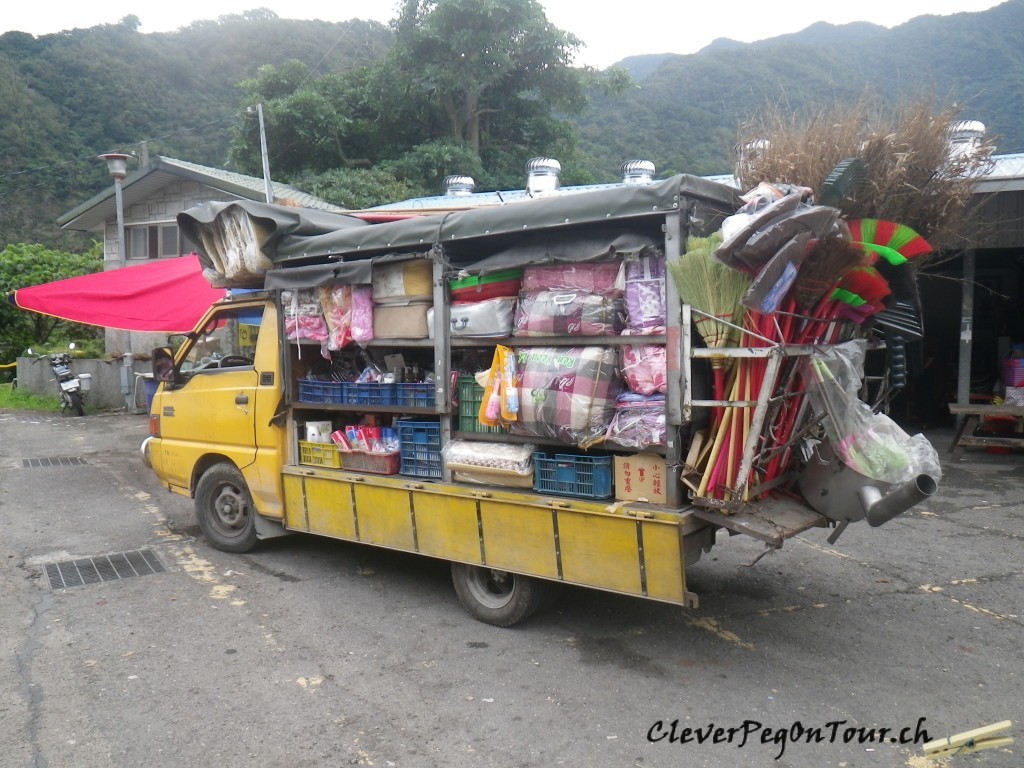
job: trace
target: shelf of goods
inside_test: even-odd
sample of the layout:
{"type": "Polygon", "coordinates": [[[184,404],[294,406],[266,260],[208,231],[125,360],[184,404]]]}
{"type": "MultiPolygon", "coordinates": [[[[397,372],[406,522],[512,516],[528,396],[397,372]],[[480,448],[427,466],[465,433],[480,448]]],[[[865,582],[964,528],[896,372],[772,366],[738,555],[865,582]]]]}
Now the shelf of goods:
{"type": "MultiPolygon", "coordinates": [[[[707,189],[693,179],[701,193],[694,199],[678,196],[670,208],[646,207],[621,223],[608,224],[604,215],[575,227],[561,220],[541,223],[532,232],[512,238],[483,235],[388,255],[387,268],[405,262],[431,265],[429,280],[421,279],[418,296],[398,295],[418,307],[403,314],[402,323],[426,317],[428,339],[406,330],[364,343],[365,353],[379,360],[384,354],[404,352],[423,361],[428,354],[434,383],[404,395],[401,384],[355,385],[348,382],[306,381],[290,376],[288,397],[296,412],[294,419],[338,416],[339,412],[378,415],[412,431],[401,442],[400,474],[449,482],[454,479],[442,456],[453,440],[474,442],[485,453],[491,444],[535,446],[533,491],[584,499],[649,500],[615,483],[619,460],[639,455],[656,463],[657,497],[663,509],[681,509],[688,503],[680,472],[694,424],[703,418],[696,397],[709,394],[693,383],[692,367],[704,364],[683,355],[683,305],[672,279],[666,279],[665,263],[681,256],[680,248],[690,234],[708,234],[736,209],[736,198],[718,185],[707,189]],[[515,419],[483,424],[478,417],[486,394],[473,375],[488,370],[497,347],[507,347],[513,356],[520,409],[515,419]],[[621,413],[633,429],[647,429],[642,439],[627,431],[615,433],[613,420],[621,413]],[[580,397],[571,388],[597,370],[600,376],[580,397]],[[512,323],[498,336],[492,325],[498,321],[512,323]],[[560,358],[545,369],[544,356],[560,358]],[[635,394],[635,403],[618,395],[635,394]],[[547,397],[545,408],[533,401],[547,397]]],[[[639,477],[647,477],[648,464],[642,465],[639,477]]],[[[500,487],[501,472],[490,475],[500,487]]],[[[308,353],[291,354],[292,362],[308,353]]],[[[454,472],[456,482],[467,473],[454,472]]]]}

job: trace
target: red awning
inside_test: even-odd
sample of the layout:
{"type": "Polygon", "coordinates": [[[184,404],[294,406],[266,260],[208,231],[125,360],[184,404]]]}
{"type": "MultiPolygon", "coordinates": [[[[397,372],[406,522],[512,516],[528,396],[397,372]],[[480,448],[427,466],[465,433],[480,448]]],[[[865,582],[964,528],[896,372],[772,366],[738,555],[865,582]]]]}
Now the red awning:
{"type": "Polygon", "coordinates": [[[141,265],[95,273],[16,290],[9,295],[10,301],[19,308],[75,322],[122,330],[152,332],[186,332],[192,329],[211,304],[225,296],[224,289],[213,289],[202,275],[198,257],[192,254],[187,256],[151,261],[141,265]]]}

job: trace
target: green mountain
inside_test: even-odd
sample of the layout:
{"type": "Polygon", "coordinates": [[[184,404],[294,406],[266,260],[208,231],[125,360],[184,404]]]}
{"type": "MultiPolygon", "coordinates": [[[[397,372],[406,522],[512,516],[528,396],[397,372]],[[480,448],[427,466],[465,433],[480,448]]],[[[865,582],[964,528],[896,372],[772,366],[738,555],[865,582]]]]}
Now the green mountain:
{"type": "Polygon", "coordinates": [[[146,140],[149,154],[162,154],[222,168],[226,163],[229,127],[244,118],[239,82],[254,77],[261,64],[279,65],[294,58],[323,74],[370,62],[389,48],[392,34],[382,24],[355,20],[342,23],[284,20],[265,10],[196,23],[172,33],[140,34],[137,18],[130,16],[118,23],[36,37],[17,31],[0,35],[0,160],[0,243],[27,241],[71,248],[82,245],[80,236],[58,230],[55,219],[111,183],[104,164],[94,158],[102,151],[135,150],[146,140]]]}
{"type": "MultiPolygon", "coordinates": [[[[97,153],[116,150],[138,151],[143,140],[150,154],[163,154],[206,165],[225,167],[230,127],[247,118],[237,84],[254,76],[260,66],[298,59],[319,72],[338,71],[374,60],[387,50],[392,37],[385,25],[355,20],[342,23],[285,20],[264,9],[193,24],[172,33],[139,33],[137,17],[128,16],[122,22],[37,37],[15,31],[0,36],[0,244],[34,241],[69,250],[84,246],[81,236],[58,230],[56,218],[111,184],[97,153]]],[[[593,175],[600,180],[615,180],[621,161],[638,158],[655,161],[660,177],[675,172],[708,174],[727,173],[739,123],[767,101],[797,108],[827,99],[854,100],[868,84],[886,98],[912,97],[925,91],[963,105],[963,117],[984,121],[1003,153],[1024,148],[1024,0],[1010,0],[989,11],[945,17],[922,16],[892,30],[865,23],[838,26],[817,23],[800,32],[752,44],[719,39],[695,55],[634,56],[620,63],[635,77],[638,86],[617,97],[595,95],[588,111],[574,122],[593,175]]]]}
{"type": "Polygon", "coordinates": [[[808,105],[855,100],[868,87],[881,96],[894,101],[927,93],[943,104],[961,105],[963,118],[981,120],[1004,154],[1024,149],[1024,19],[1024,0],[1011,0],[986,12],[919,17],[891,30],[865,22],[839,26],[817,23],[797,33],[749,44],[719,39],[694,55],[630,57],[619,64],[632,73],[639,86],[621,97],[596,97],[578,127],[585,149],[610,181],[622,160],[640,158],[655,162],[659,175],[680,172],[703,174],[728,173],[739,124],[765,103],[786,105],[796,111],[808,105]]]}

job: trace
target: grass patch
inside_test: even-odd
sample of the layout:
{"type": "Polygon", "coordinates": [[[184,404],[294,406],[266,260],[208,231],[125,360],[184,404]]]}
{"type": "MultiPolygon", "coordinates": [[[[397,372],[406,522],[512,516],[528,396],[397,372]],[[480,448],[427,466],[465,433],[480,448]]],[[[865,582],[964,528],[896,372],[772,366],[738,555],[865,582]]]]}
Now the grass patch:
{"type": "Polygon", "coordinates": [[[59,398],[55,395],[44,395],[34,394],[19,388],[15,390],[10,383],[0,384],[0,409],[9,410],[44,411],[60,409],[59,398]]]}

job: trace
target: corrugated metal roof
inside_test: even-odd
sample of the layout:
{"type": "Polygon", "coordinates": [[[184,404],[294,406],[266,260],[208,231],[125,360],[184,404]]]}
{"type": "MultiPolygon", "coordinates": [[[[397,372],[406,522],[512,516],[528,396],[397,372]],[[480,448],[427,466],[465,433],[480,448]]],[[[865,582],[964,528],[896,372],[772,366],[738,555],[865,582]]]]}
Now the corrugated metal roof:
{"type": "Polygon", "coordinates": [[[999,155],[992,158],[993,163],[988,173],[980,179],[975,189],[980,193],[988,193],[1006,191],[1016,191],[1024,189],[1024,153],[1015,153],[1013,154],[999,155]]]}
{"type": "MultiPolygon", "coordinates": [[[[265,197],[264,181],[260,178],[162,156],[158,156],[146,166],[127,176],[122,183],[123,204],[126,209],[155,195],[169,183],[182,179],[196,182],[223,192],[226,200],[242,199],[263,201],[265,197]]],[[[83,231],[100,231],[106,222],[116,219],[115,189],[111,186],[79,206],[58,218],[58,223],[62,228],[83,231]]],[[[272,189],[276,202],[286,201],[302,207],[340,213],[343,209],[308,193],[286,184],[272,182],[272,189]]]]}

